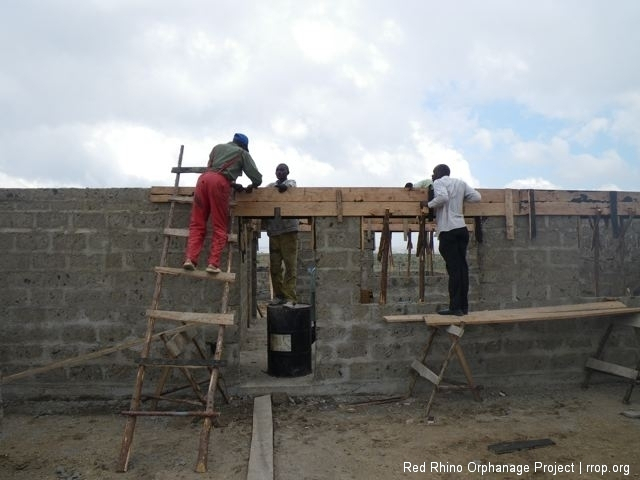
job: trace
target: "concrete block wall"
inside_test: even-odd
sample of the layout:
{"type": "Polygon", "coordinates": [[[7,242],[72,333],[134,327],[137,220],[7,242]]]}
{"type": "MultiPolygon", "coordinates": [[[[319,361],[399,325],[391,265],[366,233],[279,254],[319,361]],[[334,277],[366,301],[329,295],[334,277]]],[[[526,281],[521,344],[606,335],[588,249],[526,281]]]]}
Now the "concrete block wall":
{"type": "MultiPolygon", "coordinates": [[[[360,303],[358,258],[371,269],[374,261],[359,256],[360,228],[359,219],[346,219],[341,224],[332,219],[317,220],[318,232],[317,254],[319,258],[318,311],[318,334],[316,368],[316,379],[336,384],[336,389],[374,393],[401,393],[408,387],[410,361],[419,357],[427,338],[427,330],[422,323],[387,324],[382,317],[388,314],[428,313],[447,303],[447,276],[440,274],[427,277],[425,303],[417,303],[418,276],[407,276],[405,268],[395,268],[391,271],[386,305],[360,303]]],[[[536,236],[530,239],[528,218],[516,217],[516,237],[512,241],[506,238],[505,219],[496,217],[483,219],[481,244],[472,238],[468,255],[471,282],[470,307],[477,310],[526,307],[594,301],[607,296],[627,296],[626,301],[635,304],[640,292],[640,225],[631,224],[624,236],[616,238],[611,226],[601,219],[598,238],[600,249],[597,266],[594,248],[594,219],[570,217],[540,216],[537,220],[536,236]]],[[[482,326],[469,329],[463,339],[473,374],[484,384],[499,386],[534,383],[581,382],[586,359],[594,353],[610,319],[598,319],[482,326]]],[[[632,367],[638,362],[639,345],[636,336],[622,328],[611,337],[608,359],[632,367]]],[[[367,277],[369,285],[377,285],[379,277],[373,271],[367,277]]],[[[441,339],[435,351],[444,353],[449,341],[441,339]]],[[[462,376],[454,361],[450,372],[462,376]]],[[[418,388],[428,388],[427,382],[418,382],[418,388]]],[[[436,355],[434,369],[442,357],[436,355]]]]}
{"type": "MultiPolygon", "coordinates": [[[[142,337],[146,326],[145,311],[150,305],[155,281],[153,268],[159,262],[168,205],[148,202],[148,189],[44,189],[40,190],[0,189],[0,299],[5,307],[1,313],[0,360],[4,376],[142,337]]],[[[307,269],[316,265],[316,305],[317,339],[311,390],[326,393],[400,393],[408,387],[410,361],[419,355],[429,333],[422,323],[387,325],[383,315],[431,312],[447,301],[447,276],[440,273],[426,278],[426,302],[417,302],[418,280],[397,267],[390,277],[386,305],[378,304],[379,281],[371,248],[362,249],[360,218],[314,218],[314,234],[303,234],[298,287],[301,302],[310,302],[311,278],[307,269]],[[361,289],[374,286],[373,303],[361,303],[361,289]]],[[[506,239],[505,219],[494,216],[482,220],[483,242],[470,242],[471,309],[509,308],[585,301],[606,296],[640,296],[640,223],[626,220],[624,235],[616,235],[611,224],[600,218],[596,237],[595,218],[538,216],[536,237],[530,239],[528,217],[515,218],[515,240],[506,239]]],[[[604,319],[478,327],[468,331],[463,339],[472,369],[482,383],[498,385],[526,382],[580,381],[585,359],[593,353],[607,323],[604,319]]],[[[39,399],[62,397],[104,398],[131,395],[135,373],[135,351],[125,350],[73,367],[55,370],[3,386],[4,397],[39,399]]],[[[161,309],[218,311],[221,294],[219,283],[166,279],[161,309]]],[[[620,331],[612,339],[614,359],[631,366],[638,362],[636,337],[620,331]]],[[[238,362],[242,324],[228,329],[224,355],[232,368],[238,362]]],[[[244,319],[248,296],[241,294],[242,285],[232,285],[230,306],[244,319]]],[[[181,265],[184,240],[171,241],[168,264],[181,265]]],[[[184,204],[177,209],[175,226],[187,226],[190,207],[184,204]]],[[[234,256],[234,271],[242,272],[241,279],[250,279],[239,255],[234,256]]]]}
{"type": "MultiPolygon", "coordinates": [[[[148,189],[0,189],[0,301],[3,307],[0,317],[0,360],[4,376],[106,348],[127,341],[142,338],[146,329],[145,312],[151,305],[155,282],[154,266],[159,265],[164,237],[162,233],[168,214],[168,204],[151,204],[148,189]]],[[[4,385],[5,399],[12,398],[12,393],[27,398],[54,398],[58,396],[93,397],[131,395],[136,372],[134,359],[139,353],[133,350],[124,350],[75,366],[62,368],[4,385]]],[[[222,284],[211,281],[178,281],[169,277],[164,281],[160,308],[168,310],[218,312],[222,284]]],[[[237,327],[226,329],[226,356],[232,363],[238,357],[239,345],[237,327]]],[[[173,239],[169,251],[169,266],[181,266],[185,239],[173,239]]],[[[190,205],[180,205],[176,210],[174,227],[187,227],[190,205]]],[[[238,307],[238,287],[233,285],[229,301],[232,308],[238,307]]],[[[215,327],[207,329],[205,335],[215,341],[215,327]]],[[[158,326],[170,328],[177,326],[173,323],[158,326]]]]}

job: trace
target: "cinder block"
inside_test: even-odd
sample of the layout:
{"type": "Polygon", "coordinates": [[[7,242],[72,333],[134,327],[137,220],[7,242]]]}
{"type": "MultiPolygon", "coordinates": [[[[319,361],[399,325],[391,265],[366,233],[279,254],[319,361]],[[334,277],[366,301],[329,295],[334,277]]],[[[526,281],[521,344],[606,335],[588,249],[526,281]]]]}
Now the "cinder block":
{"type": "Polygon", "coordinates": [[[357,342],[352,340],[337,345],[336,351],[337,351],[338,358],[349,359],[367,357],[369,348],[367,342],[357,342]]]}

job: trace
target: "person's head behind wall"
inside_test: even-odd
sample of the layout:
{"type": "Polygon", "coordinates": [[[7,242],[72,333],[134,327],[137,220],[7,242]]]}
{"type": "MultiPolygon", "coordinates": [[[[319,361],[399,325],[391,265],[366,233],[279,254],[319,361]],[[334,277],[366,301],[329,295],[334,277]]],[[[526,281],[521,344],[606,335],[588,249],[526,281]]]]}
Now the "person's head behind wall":
{"type": "Polygon", "coordinates": [[[433,171],[432,180],[434,181],[445,176],[449,176],[450,174],[450,168],[445,164],[440,164],[435,167],[434,167],[433,171]]]}
{"type": "Polygon", "coordinates": [[[235,133],[233,139],[233,143],[234,143],[248,152],[248,144],[249,140],[247,136],[241,133],[235,133]]]}
{"type": "Polygon", "coordinates": [[[289,173],[289,169],[287,165],[283,163],[282,163],[278,165],[277,165],[275,173],[277,178],[280,180],[286,180],[289,173]]]}

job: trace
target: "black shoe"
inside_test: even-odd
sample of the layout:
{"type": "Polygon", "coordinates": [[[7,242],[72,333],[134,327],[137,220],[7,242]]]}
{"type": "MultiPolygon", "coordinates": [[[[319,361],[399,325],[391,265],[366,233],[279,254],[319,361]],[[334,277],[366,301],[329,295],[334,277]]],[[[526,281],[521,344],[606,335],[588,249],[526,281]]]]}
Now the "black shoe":
{"type": "Polygon", "coordinates": [[[446,315],[463,316],[464,314],[464,312],[463,311],[458,309],[456,310],[444,309],[446,310],[441,310],[437,312],[440,315],[446,315]]]}

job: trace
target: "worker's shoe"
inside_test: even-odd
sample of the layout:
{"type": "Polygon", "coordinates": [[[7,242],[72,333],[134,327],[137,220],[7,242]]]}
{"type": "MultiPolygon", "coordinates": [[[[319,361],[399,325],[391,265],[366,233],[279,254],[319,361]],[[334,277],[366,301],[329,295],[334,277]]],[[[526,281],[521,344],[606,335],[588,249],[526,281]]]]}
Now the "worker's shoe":
{"type": "Polygon", "coordinates": [[[183,269],[190,271],[196,270],[195,269],[195,264],[189,259],[187,259],[183,264],[183,269]]]}
{"type": "Polygon", "coordinates": [[[285,307],[290,308],[294,308],[296,304],[295,302],[291,300],[287,300],[283,305],[285,307]]]}
{"type": "Polygon", "coordinates": [[[437,312],[440,315],[446,315],[463,316],[464,314],[464,312],[462,310],[458,309],[454,310],[446,309],[445,310],[441,310],[437,312]]]}
{"type": "Polygon", "coordinates": [[[270,301],[270,305],[274,306],[277,305],[281,305],[285,303],[285,299],[283,297],[277,296],[270,301]]]}
{"type": "Polygon", "coordinates": [[[221,269],[215,266],[216,265],[209,264],[205,269],[207,273],[216,274],[221,272],[221,269]]]}

